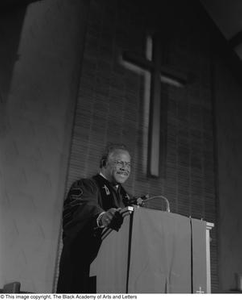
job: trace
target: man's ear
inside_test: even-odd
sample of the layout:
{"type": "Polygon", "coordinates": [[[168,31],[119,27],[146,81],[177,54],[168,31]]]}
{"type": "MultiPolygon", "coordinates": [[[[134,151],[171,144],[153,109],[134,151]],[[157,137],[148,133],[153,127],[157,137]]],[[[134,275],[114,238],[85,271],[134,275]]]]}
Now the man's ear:
{"type": "Polygon", "coordinates": [[[106,159],[102,159],[101,161],[101,165],[102,167],[106,167],[106,159]]]}
{"type": "Polygon", "coordinates": [[[107,162],[107,158],[108,157],[104,156],[100,159],[99,167],[102,168],[106,166],[107,162]]]}

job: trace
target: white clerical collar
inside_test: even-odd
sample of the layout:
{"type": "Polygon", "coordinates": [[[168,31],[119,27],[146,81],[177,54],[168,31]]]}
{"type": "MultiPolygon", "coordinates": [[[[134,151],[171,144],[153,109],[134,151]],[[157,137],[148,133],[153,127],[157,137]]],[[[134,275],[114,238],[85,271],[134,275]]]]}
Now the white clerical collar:
{"type": "Polygon", "coordinates": [[[107,179],[102,173],[101,171],[99,174],[99,175],[106,179],[107,181],[107,179]]]}
{"type": "MultiPolygon", "coordinates": [[[[103,175],[101,171],[99,174],[101,176],[108,181],[108,180],[104,174],[103,175]]],[[[116,185],[112,185],[117,189],[118,189],[119,185],[117,184],[116,185]]]]}

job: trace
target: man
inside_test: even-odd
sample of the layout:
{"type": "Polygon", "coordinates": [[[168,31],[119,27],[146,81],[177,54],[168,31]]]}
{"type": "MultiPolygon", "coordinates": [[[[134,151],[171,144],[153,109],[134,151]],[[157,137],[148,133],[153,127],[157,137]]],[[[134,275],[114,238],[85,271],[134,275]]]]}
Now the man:
{"type": "Polygon", "coordinates": [[[129,153],[124,145],[110,145],[101,159],[100,164],[100,173],[90,179],[80,179],[73,184],[64,203],[63,218],[63,248],[60,263],[59,278],[58,280],[57,293],[94,293],[96,288],[89,277],[89,269],[91,263],[97,255],[101,242],[101,233],[104,227],[109,227],[118,231],[122,223],[122,218],[119,212],[122,208],[129,204],[130,197],[121,185],[129,178],[131,167],[131,158],[129,153]]]}

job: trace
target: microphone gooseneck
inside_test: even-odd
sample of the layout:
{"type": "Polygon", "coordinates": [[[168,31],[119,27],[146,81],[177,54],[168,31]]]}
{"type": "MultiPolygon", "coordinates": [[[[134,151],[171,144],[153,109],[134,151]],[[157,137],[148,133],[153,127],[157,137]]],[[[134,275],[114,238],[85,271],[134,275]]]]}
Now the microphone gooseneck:
{"type": "Polygon", "coordinates": [[[169,201],[166,197],[162,195],[157,195],[159,196],[153,196],[146,199],[138,198],[137,200],[137,204],[142,207],[146,204],[145,203],[156,198],[160,198],[164,200],[165,200],[166,204],[166,211],[169,212],[170,212],[170,205],[169,201]]]}

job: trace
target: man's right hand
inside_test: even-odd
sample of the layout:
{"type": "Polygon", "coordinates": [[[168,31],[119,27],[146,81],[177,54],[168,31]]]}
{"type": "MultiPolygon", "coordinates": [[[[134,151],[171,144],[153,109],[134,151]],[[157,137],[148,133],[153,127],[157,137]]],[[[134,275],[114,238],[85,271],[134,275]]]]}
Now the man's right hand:
{"type": "Polygon", "coordinates": [[[99,227],[108,227],[117,231],[118,231],[123,223],[123,216],[120,214],[121,208],[112,208],[102,214],[99,223],[99,227]]]}

